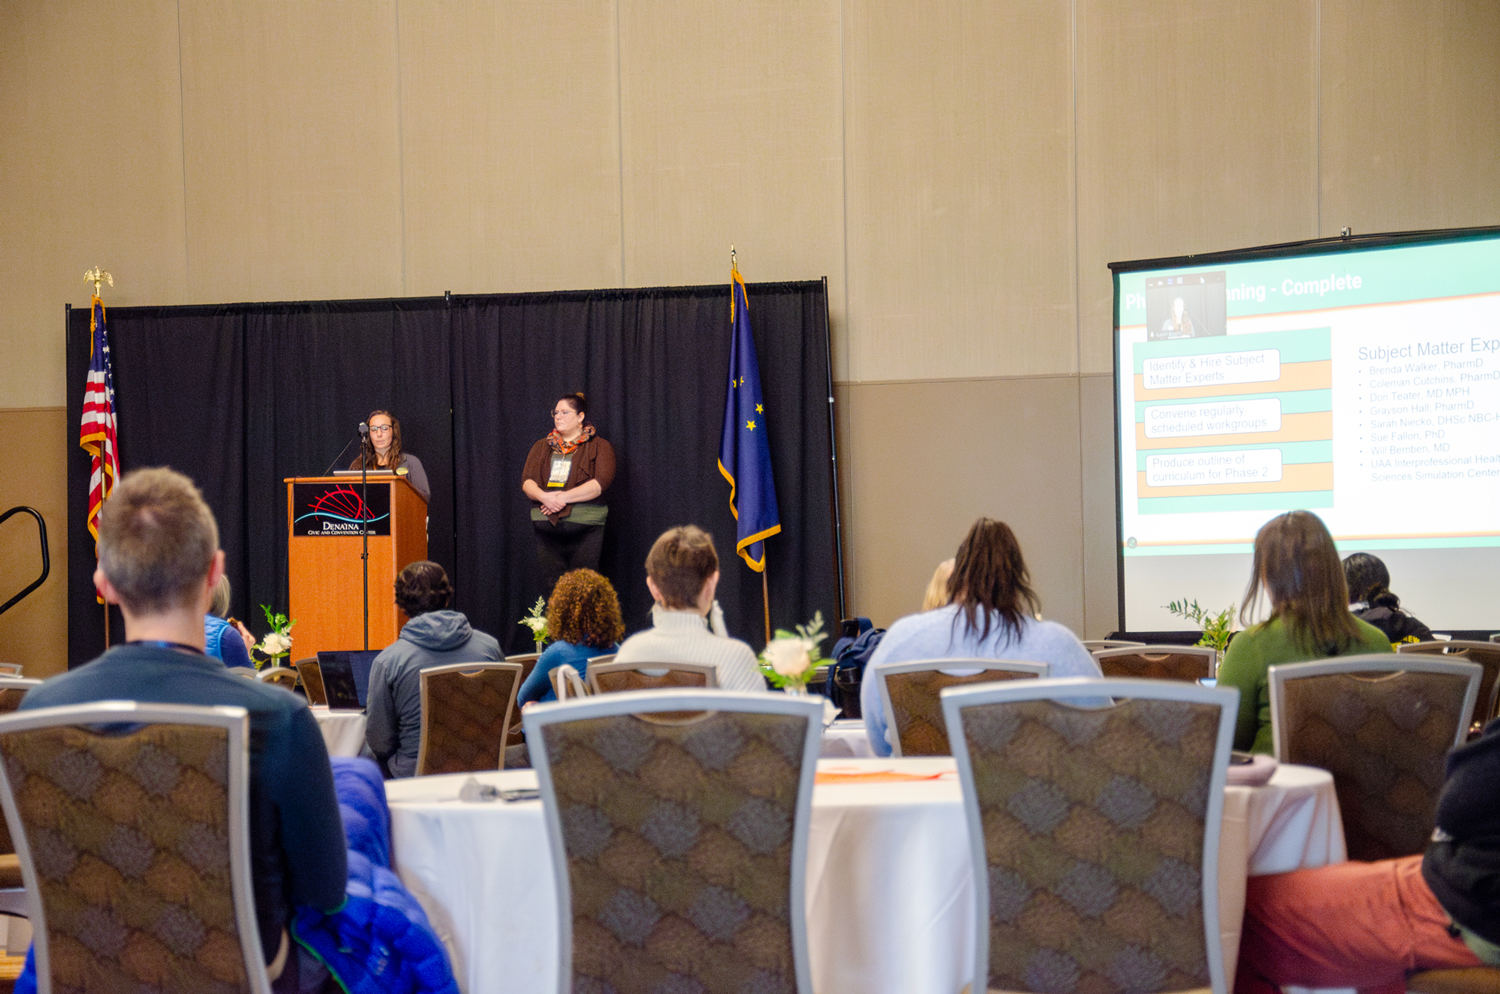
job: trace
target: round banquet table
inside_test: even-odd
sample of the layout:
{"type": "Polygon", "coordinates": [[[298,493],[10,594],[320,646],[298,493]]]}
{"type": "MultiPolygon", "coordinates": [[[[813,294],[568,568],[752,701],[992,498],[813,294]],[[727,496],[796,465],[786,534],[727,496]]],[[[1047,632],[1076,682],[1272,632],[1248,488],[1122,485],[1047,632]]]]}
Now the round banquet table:
{"type": "Polygon", "coordinates": [[[331,710],[326,706],[310,706],[309,708],[318,724],[330,756],[358,756],[365,744],[367,718],[363,711],[345,710],[331,710]]]}
{"type": "MultiPolygon", "coordinates": [[[[956,994],[970,979],[975,925],[967,833],[954,760],[943,757],[899,759],[822,759],[813,798],[807,866],[807,923],[814,989],[822,993],[956,994]]],[[[558,950],[557,897],[540,801],[461,801],[458,794],[468,775],[464,774],[388,781],[395,869],[423,906],[452,957],[455,975],[466,994],[557,990],[558,950]]],[[[1308,767],[1281,766],[1264,787],[1227,787],[1220,864],[1220,906],[1228,976],[1232,977],[1247,874],[1275,872],[1344,859],[1342,830],[1330,775],[1308,767]]],[[[536,786],[533,770],[474,774],[480,782],[504,789],[536,786]]]]}

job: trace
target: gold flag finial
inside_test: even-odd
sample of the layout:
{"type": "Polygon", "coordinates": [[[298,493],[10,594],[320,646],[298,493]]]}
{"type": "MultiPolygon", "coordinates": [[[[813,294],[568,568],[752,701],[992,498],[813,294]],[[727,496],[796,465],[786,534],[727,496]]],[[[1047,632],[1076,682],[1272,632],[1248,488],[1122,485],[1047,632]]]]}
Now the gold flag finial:
{"type": "Polygon", "coordinates": [[[736,265],[736,257],[737,253],[734,245],[731,245],[731,264],[732,270],[736,265]]]}
{"type": "Polygon", "coordinates": [[[113,284],[113,276],[108,272],[104,271],[98,267],[84,273],[84,278],[86,282],[92,282],[94,285],[94,296],[98,296],[101,284],[108,283],[112,288],[113,284]]]}

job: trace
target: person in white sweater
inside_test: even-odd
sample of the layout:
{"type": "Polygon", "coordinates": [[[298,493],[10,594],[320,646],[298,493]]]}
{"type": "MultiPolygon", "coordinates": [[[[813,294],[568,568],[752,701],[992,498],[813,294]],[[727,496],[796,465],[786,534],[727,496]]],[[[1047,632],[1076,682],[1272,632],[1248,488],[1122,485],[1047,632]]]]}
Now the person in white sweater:
{"type": "Polygon", "coordinates": [[[758,668],[755,654],[745,642],[728,637],[715,601],[720,566],[711,535],[694,525],[674,527],[657,538],[646,559],[647,585],[656,603],[653,613],[654,627],[625,639],[614,661],[631,663],[672,662],[711,664],[717,668],[717,678],[720,689],[765,691],[767,686],[758,668]]]}

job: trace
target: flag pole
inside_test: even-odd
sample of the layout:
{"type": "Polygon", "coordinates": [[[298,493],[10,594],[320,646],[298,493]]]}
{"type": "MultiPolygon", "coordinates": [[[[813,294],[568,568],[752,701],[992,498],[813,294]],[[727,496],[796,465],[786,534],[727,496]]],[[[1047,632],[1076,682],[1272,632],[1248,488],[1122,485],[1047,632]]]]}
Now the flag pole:
{"type": "Polygon", "coordinates": [[[764,613],[765,640],[768,646],[771,641],[771,625],[769,611],[769,598],[766,565],[766,555],[763,543],[762,564],[761,572],[764,613]]]}
{"type": "MultiPolygon", "coordinates": [[[[97,266],[83,274],[85,282],[93,284],[93,297],[98,300],[102,284],[107,282],[113,288],[113,279],[112,274],[97,266]]],[[[109,604],[100,594],[99,599],[103,609],[104,633],[104,647],[106,651],[111,647],[111,622],[109,604]]],[[[107,496],[108,483],[106,481],[104,497],[107,496]]],[[[96,539],[96,559],[97,557],[97,537],[96,539]]],[[[91,326],[92,324],[92,309],[91,311],[91,326]]]]}

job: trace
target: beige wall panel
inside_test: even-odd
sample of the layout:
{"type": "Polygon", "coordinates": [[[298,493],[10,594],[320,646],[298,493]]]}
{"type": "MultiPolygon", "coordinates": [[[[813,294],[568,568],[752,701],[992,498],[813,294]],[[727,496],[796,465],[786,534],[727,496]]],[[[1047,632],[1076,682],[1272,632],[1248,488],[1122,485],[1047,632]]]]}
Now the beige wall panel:
{"type": "Polygon", "coordinates": [[[139,304],[178,299],[184,286],[185,269],[176,10],[160,3],[126,1],[101,5],[0,3],[0,274],[0,408],[60,406],[65,402],[63,312],[66,302],[87,306],[91,290],[81,279],[85,270],[100,265],[116,276],[116,287],[103,289],[107,304],[139,304]]]}
{"type": "Polygon", "coordinates": [[[1299,0],[1230,4],[1212,0],[1080,0],[1078,7],[1078,110],[1080,371],[1112,373],[1112,283],[1108,262],[1234,249],[1317,236],[1315,5],[1299,0]]]}
{"type": "Polygon", "coordinates": [[[405,210],[406,294],[506,292],[620,286],[619,164],[615,13],[613,0],[422,2],[400,4],[402,170],[405,210]]]}
{"type": "Polygon", "coordinates": [[[1066,373],[1076,370],[1072,153],[1072,82],[1069,5],[1028,0],[931,2],[847,0],[846,13],[848,262],[850,343],[847,376],[854,381],[1066,373]]]}
{"type": "MultiPolygon", "coordinates": [[[[46,677],[67,669],[67,584],[68,534],[66,514],[66,466],[63,458],[68,422],[64,408],[0,410],[0,435],[12,456],[12,471],[0,475],[0,513],[20,504],[39,510],[46,522],[51,568],[49,576],[41,586],[0,616],[0,662],[22,663],[26,676],[46,677]]],[[[40,559],[36,524],[31,515],[17,514],[0,526],[0,604],[11,598],[40,575],[40,559]]]]}
{"type": "Polygon", "coordinates": [[[1080,378],[1081,461],[1080,476],[1082,510],[1083,604],[1084,622],[1080,637],[1103,638],[1118,628],[1118,606],[1116,458],[1113,375],[1085,375],[1080,378]]]}
{"type": "Polygon", "coordinates": [[[189,302],[380,297],[402,294],[397,32],[394,0],[351,0],[345,3],[309,3],[296,0],[181,0],[183,135],[187,195],[189,302]]]}
{"type": "Polygon", "coordinates": [[[1084,623],[1081,523],[1078,378],[1076,376],[847,385],[850,444],[857,454],[845,499],[846,556],[857,592],[848,609],[884,625],[919,608],[922,594],[936,564],[953,555],[972,522],[981,515],[1007,521],[1017,533],[1046,616],[1079,632],[1084,623]]]}
{"type": "Polygon", "coordinates": [[[1333,235],[1344,225],[1364,233],[1500,224],[1500,4],[1458,0],[1417,4],[1389,0],[1322,0],[1322,235],[1333,235]]]}
{"type": "Polygon", "coordinates": [[[704,0],[694,3],[662,3],[657,0],[620,0],[624,284],[635,286],[728,283],[730,245],[737,246],[741,273],[750,282],[828,278],[835,324],[841,324],[843,228],[838,0],[704,0]]]}

